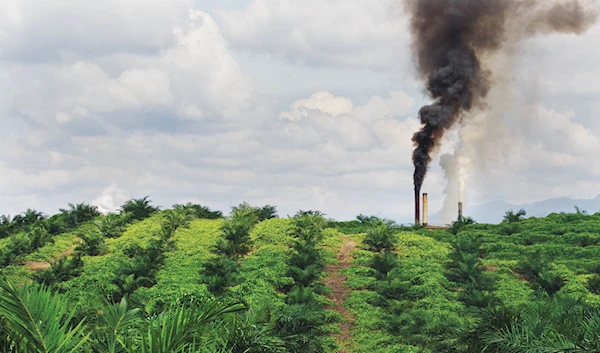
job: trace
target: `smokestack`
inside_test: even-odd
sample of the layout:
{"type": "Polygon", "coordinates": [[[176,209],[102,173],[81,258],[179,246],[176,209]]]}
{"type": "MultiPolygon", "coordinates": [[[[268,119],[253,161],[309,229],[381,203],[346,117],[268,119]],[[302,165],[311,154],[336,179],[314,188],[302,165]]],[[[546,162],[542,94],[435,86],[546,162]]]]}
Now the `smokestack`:
{"type": "Polygon", "coordinates": [[[463,217],[463,204],[462,202],[458,202],[458,217],[461,218],[463,217]]]}
{"type": "Polygon", "coordinates": [[[420,225],[420,205],[419,192],[415,191],[415,225],[420,225]]]}
{"type": "Polygon", "coordinates": [[[427,193],[423,193],[423,206],[422,204],[423,210],[423,218],[422,216],[423,224],[425,227],[428,223],[428,195],[427,193]]]}

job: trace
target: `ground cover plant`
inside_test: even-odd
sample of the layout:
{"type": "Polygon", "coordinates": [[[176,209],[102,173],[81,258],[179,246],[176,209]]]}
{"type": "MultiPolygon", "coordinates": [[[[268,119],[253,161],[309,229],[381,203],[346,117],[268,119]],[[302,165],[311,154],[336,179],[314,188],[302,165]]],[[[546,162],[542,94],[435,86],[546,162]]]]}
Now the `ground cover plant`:
{"type": "Polygon", "coordinates": [[[320,211],[300,211],[292,217],[279,218],[273,206],[254,207],[246,203],[233,207],[229,216],[201,205],[187,204],[161,210],[147,198],[129,200],[117,213],[100,216],[92,206],[76,203],[50,217],[31,209],[18,216],[0,218],[0,352],[418,352],[600,352],[600,215],[577,210],[570,214],[553,214],[544,218],[527,218],[523,211],[507,211],[505,221],[498,225],[480,224],[469,218],[460,218],[446,230],[431,231],[417,227],[402,227],[374,216],[359,215],[356,220],[343,222],[327,219],[320,211]],[[331,302],[341,285],[347,288],[343,303],[331,302]],[[355,244],[343,252],[343,244],[355,244]],[[331,281],[344,281],[332,288],[331,281]]]}

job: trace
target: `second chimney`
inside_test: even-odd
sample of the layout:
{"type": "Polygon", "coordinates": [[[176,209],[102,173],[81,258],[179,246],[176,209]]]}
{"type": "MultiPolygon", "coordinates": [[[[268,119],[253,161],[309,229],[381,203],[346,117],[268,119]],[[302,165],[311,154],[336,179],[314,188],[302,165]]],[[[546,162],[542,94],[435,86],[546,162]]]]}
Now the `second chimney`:
{"type": "Polygon", "coordinates": [[[423,201],[422,206],[423,212],[422,221],[425,226],[428,224],[428,195],[427,193],[423,193],[423,201]]]}
{"type": "Polygon", "coordinates": [[[458,202],[458,217],[461,218],[463,217],[463,204],[462,202],[458,202]]]}

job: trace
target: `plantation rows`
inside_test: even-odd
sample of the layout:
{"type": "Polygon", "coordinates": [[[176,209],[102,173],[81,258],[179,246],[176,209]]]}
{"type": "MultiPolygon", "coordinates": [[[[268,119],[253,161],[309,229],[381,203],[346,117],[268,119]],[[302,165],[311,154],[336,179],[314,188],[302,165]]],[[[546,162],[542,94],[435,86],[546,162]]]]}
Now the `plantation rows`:
{"type": "Polygon", "coordinates": [[[399,226],[389,221],[361,215],[351,222],[328,221],[319,211],[299,211],[293,218],[278,218],[274,206],[252,207],[245,203],[233,208],[229,216],[196,204],[176,205],[170,210],[159,210],[146,198],[126,202],[118,213],[101,216],[94,207],[84,204],[74,205],[49,218],[33,209],[13,218],[3,217],[0,223],[0,352],[429,352],[600,352],[600,214],[555,214],[542,219],[524,219],[523,214],[507,213],[506,221],[499,225],[476,224],[470,219],[460,218],[446,232],[399,226]]]}
{"type": "MultiPolygon", "coordinates": [[[[7,263],[1,272],[9,279],[3,286],[0,307],[0,345],[5,352],[69,351],[104,352],[196,352],[280,352],[295,351],[316,352],[331,351],[335,345],[329,334],[338,317],[325,309],[327,288],[317,281],[322,277],[327,253],[320,245],[326,237],[337,233],[323,230],[327,221],[317,212],[301,212],[292,219],[277,219],[273,207],[256,208],[243,204],[233,209],[229,218],[223,220],[222,215],[194,205],[176,206],[173,210],[160,211],[150,206],[148,200],[131,200],[138,203],[133,213],[125,204],[121,213],[79,221],[66,233],[49,237],[45,243],[37,246],[26,246],[7,263]],[[28,268],[30,258],[50,262],[49,267],[35,270],[28,268]],[[48,337],[32,337],[18,330],[24,328],[30,333],[47,330],[48,337]],[[29,305],[36,307],[35,319],[28,315],[29,305]],[[40,302],[55,309],[45,311],[40,302]],[[50,291],[38,286],[36,282],[49,287],[50,291]],[[50,320],[52,314],[63,321],[50,320]],[[43,324],[51,321],[55,327],[43,324]]],[[[35,222],[11,229],[0,249],[3,253],[13,250],[14,239],[36,239],[32,230],[45,229],[50,221],[40,216],[35,222]]]]}

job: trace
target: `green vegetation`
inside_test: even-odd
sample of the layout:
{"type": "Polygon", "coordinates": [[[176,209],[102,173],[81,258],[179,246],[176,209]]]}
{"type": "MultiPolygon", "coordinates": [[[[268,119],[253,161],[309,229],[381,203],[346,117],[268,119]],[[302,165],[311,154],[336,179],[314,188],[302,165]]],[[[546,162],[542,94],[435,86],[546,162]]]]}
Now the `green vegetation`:
{"type": "Polygon", "coordinates": [[[373,246],[373,234],[382,234],[375,226],[360,237],[364,246],[355,252],[355,263],[348,271],[348,284],[353,290],[346,304],[357,318],[353,334],[359,352],[599,352],[600,300],[597,294],[600,268],[596,260],[600,254],[600,214],[588,215],[582,212],[573,214],[554,214],[542,219],[523,219],[524,213],[507,212],[506,222],[499,225],[476,224],[467,219],[459,219],[446,231],[420,231],[398,233],[396,247],[384,249],[373,246]]]}
{"type": "Polygon", "coordinates": [[[174,205],[172,209],[160,210],[147,198],[129,200],[117,214],[100,215],[92,205],[76,204],[51,217],[34,210],[0,220],[0,352],[337,352],[340,334],[352,341],[343,348],[351,352],[467,352],[600,352],[600,215],[577,210],[571,214],[554,214],[544,218],[525,218],[525,212],[508,211],[500,225],[478,224],[470,218],[459,218],[445,230],[429,231],[421,228],[403,227],[377,217],[360,215],[352,222],[327,221],[320,211],[300,211],[290,218],[278,218],[274,206],[254,207],[245,203],[232,208],[229,217],[198,204],[174,205]],[[340,303],[338,294],[321,282],[332,266],[340,262],[331,250],[349,242],[357,244],[343,270],[349,295],[340,303]],[[332,309],[343,304],[352,317],[350,321],[332,309]]]}

